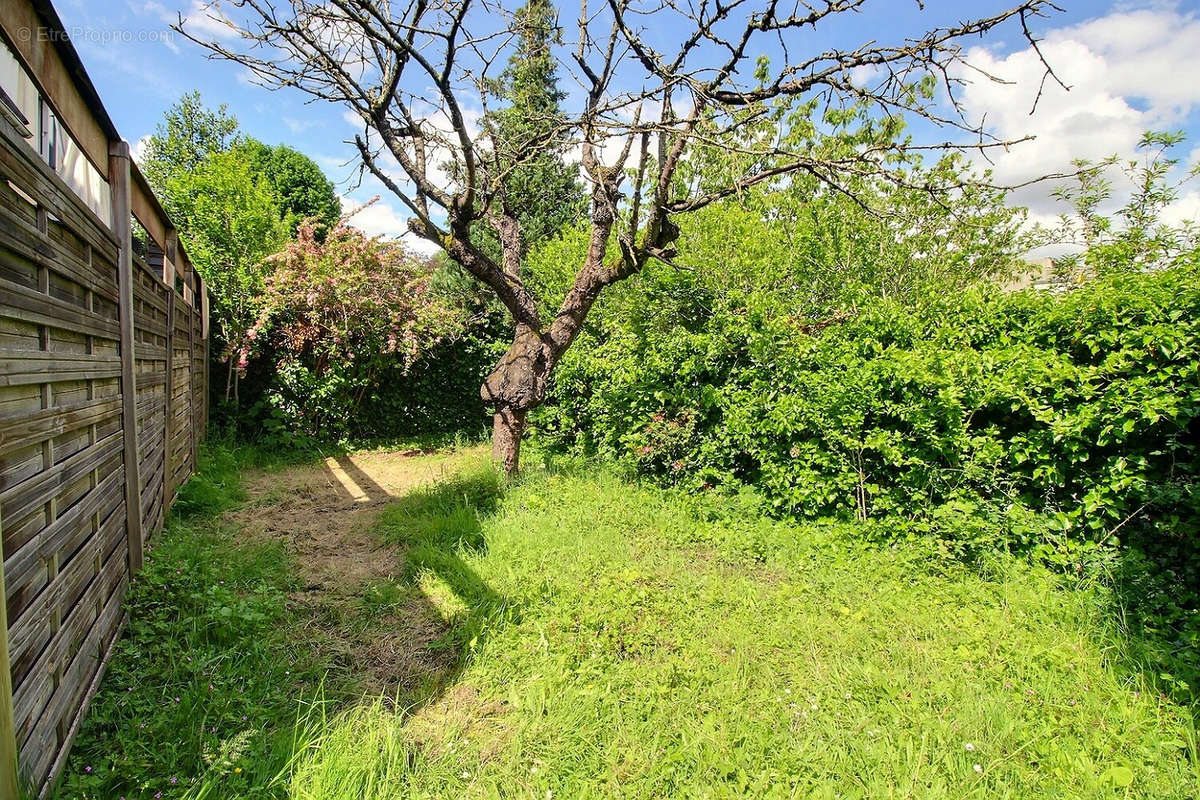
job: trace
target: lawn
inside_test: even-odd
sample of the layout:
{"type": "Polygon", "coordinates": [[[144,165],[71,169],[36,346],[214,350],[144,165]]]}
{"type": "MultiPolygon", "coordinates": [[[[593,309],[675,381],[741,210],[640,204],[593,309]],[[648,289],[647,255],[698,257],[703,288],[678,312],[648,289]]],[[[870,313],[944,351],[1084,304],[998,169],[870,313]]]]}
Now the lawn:
{"type": "MultiPolygon", "coordinates": [[[[384,494],[348,500],[360,516],[322,528],[369,536],[373,564],[391,551],[395,567],[314,576],[314,553],[279,523],[300,514],[287,506],[305,495],[303,473],[258,473],[246,499],[232,501],[234,468],[211,463],[199,485],[218,488],[169,527],[133,597],[133,621],[74,753],[60,796],[341,799],[411,797],[1110,797],[1193,798],[1200,784],[1193,708],[1165,696],[1123,635],[1108,591],[1011,558],[968,567],[939,559],[919,545],[867,546],[846,527],[791,525],[641,487],[594,469],[532,470],[506,488],[475,449],[392,460],[388,478],[375,478],[371,461],[355,461],[345,472],[384,494]],[[399,480],[408,465],[425,477],[399,480]]],[[[347,504],[320,513],[351,514],[347,504]]]]}

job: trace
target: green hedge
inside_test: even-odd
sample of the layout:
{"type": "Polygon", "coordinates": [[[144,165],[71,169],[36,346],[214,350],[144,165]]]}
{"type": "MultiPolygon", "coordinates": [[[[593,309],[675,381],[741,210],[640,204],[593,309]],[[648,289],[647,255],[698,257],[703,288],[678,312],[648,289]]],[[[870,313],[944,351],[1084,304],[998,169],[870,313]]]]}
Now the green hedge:
{"type": "Polygon", "coordinates": [[[751,295],[722,299],[679,291],[651,277],[643,283],[644,307],[659,310],[655,318],[612,312],[574,348],[557,373],[551,404],[538,417],[539,434],[550,445],[613,457],[658,480],[694,489],[754,487],[779,516],[886,521],[882,535],[937,533],[950,550],[1047,548],[1068,542],[1114,542],[1131,535],[1157,550],[1182,548],[1181,561],[1193,566],[1199,505],[1195,487],[1200,391],[1200,278],[1194,268],[1108,279],[1063,295],[970,293],[929,302],[917,310],[882,300],[813,323],[785,317],[751,295]]]}
{"type": "MultiPolygon", "coordinates": [[[[281,371],[277,365],[278,353],[268,347],[252,364],[241,384],[241,406],[225,403],[215,388],[211,399],[215,429],[230,431],[235,437],[268,449],[302,447],[312,444],[363,443],[454,433],[477,434],[490,424],[491,410],[484,405],[478,389],[505,348],[506,326],[500,316],[493,313],[472,321],[459,335],[433,345],[407,367],[401,355],[379,357],[368,372],[360,363],[347,364],[318,375],[297,360],[281,371]]],[[[224,370],[226,365],[215,361],[211,370],[224,370]]]]}

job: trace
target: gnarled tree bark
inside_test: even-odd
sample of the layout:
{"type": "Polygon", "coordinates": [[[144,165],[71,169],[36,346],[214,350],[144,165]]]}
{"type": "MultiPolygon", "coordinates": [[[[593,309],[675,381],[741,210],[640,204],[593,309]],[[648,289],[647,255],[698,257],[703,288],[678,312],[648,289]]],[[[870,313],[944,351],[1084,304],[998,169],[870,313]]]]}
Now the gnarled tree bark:
{"type": "Polygon", "coordinates": [[[481,398],[494,409],[493,440],[493,457],[508,475],[514,474],[519,468],[519,451],[528,413],[544,400],[549,376],[553,367],[549,349],[540,334],[530,326],[518,324],[512,344],[482,385],[481,398]]]}

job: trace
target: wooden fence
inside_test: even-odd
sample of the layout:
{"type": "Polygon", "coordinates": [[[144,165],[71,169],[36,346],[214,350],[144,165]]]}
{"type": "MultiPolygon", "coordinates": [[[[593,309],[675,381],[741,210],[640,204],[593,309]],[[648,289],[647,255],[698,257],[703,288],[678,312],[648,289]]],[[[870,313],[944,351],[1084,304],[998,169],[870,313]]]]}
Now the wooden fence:
{"type": "Polygon", "coordinates": [[[147,540],[160,530],[177,490],[194,470],[197,444],[207,426],[207,300],[202,282],[190,269],[167,219],[130,160],[127,143],[110,139],[106,177],[113,219],[104,221],[30,144],[27,133],[0,116],[0,561],[0,633],[0,711],[0,798],[9,798],[16,774],[44,792],[58,775],[124,621],[123,598],[132,576],[141,565],[147,540]],[[144,247],[135,247],[131,217],[150,233],[144,247]]]}

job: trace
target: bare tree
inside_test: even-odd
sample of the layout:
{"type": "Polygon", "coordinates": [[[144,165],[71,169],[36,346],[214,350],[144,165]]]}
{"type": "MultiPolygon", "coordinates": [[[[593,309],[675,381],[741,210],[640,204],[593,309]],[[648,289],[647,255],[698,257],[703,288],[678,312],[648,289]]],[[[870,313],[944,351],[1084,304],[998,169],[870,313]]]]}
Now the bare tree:
{"type": "Polygon", "coordinates": [[[216,57],[243,64],[267,88],[293,88],[353,110],[364,126],[355,140],[364,168],[408,207],[410,232],[435,244],[494,292],[513,319],[513,342],[482,386],[481,395],[494,409],[493,453],[508,472],[516,471],[527,414],[544,400],[548,380],[605,288],[639,272],[651,258],[671,263],[679,230],[672,218],[765,182],[804,172],[834,192],[850,192],[847,179],[867,175],[903,183],[905,173],[888,168],[903,151],[929,149],[986,149],[1014,144],[990,137],[982,123],[968,118],[955,96],[967,73],[994,80],[967,65],[962,43],[1009,24],[1036,49],[1029,21],[1057,8],[1045,0],[1025,0],[1017,6],[885,44],[872,41],[817,52],[803,47],[839,16],[863,12],[868,0],[583,0],[576,25],[555,52],[561,71],[576,83],[558,132],[546,140],[524,142],[499,157],[486,121],[490,86],[515,38],[512,13],[491,0],[222,0],[207,12],[229,28],[226,36],[195,36],[185,20],[177,28],[216,57]],[[515,166],[567,141],[576,149],[590,191],[589,246],[570,288],[545,319],[522,274],[525,250],[521,226],[506,196],[506,179],[515,166]],[[836,153],[786,145],[783,133],[763,135],[764,124],[786,124],[770,110],[801,101],[832,108],[869,105],[882,117],[919,117],[947,131],[948,141],[922,144],[881,139],[836,153]],[[700,178],[688,162],[713,149],[737,155],[723,179],[700,178]],[[490,226],[501,243],[501,259],[490,258],[476,243],[482,225],[490,226]]]}

